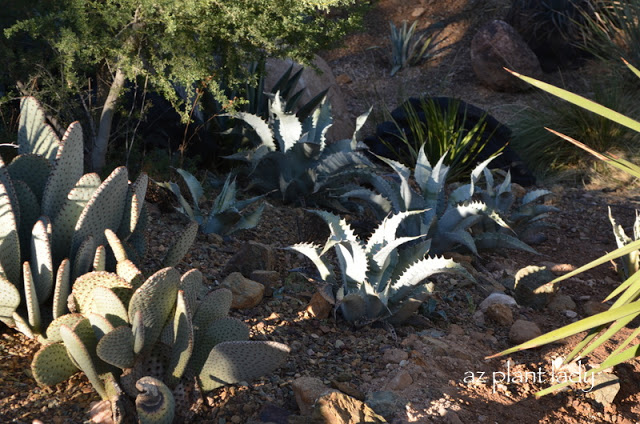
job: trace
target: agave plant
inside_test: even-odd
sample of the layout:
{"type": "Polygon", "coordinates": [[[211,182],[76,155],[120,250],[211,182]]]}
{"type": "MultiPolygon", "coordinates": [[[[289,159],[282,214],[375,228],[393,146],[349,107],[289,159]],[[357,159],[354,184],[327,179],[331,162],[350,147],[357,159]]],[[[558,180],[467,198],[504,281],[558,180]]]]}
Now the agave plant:
{"type": "Polygon", "coordinates": [[[175,196],[179,203],[178,211],[184,214],[193,221],[197,222],[202,233],[207,234],[214,233],[222,235],[228,235],[240,230],[254,228],[258,223],[264,208],[264,203],[250,213],[243,215],[242,210],[264,196],[258,196],[241,201],[236,200],[236,181],[229,174],[221,191],[214,201],[209,214],[205,217],[199,205],[204,195],[204,191],[200,182],[188,171],[177,168],[177,172],[182,178],[188,188],[192,201],[191,205],[182,195],[178,184],[171,182],[155,183],[160,186],[169,189],[175,196]]]}
{"type": "Polygon", "coordinates": [[[414,190],[410,184],[411,170],[399,162],[386,158],[378,157],[393,169],[400,183],[394,180],[390,181],[378,175],[369,175],[368,180],[360,180],[373,188],[358,186],[348,186],[349,190],[342,194],[343,200],[356,199],[364,201],[376,211],[379,217],[387,214],[408,211],[423,211],[408,218],[401,229],[403,235],[409,236],[424,235],[431,240],[431,251],[440,255],[461,247],[477,255],[478,248],[491,247],[498,243],[503,247],[509,247],[534,252],[531,248],[513,235],[504,232],[488,231],[481,234],[471,234],[471,228],[487,218],[501,228],[509,229],[508,225],[494,208],[484,202],[473,199],[478,181],[487,165],[494,157],[489,158],[475,167],[470,176],[470,183],[460,186],[446,198],[446,180],[450,168],[444,164],[446,154],[441,157],[435,166],[431,165],[421,146],[413,174],[420,191],[414,190]]]}
{"type": "MultiPolygon", "coordinates": [[[[277,93],[270,105],[270,118],[268,123],[256,115],[245,113],[237,113],[232,116],[243,120],[253,128],[261,139],[261,144],[255,149],[228,156],[228,158],[246,161],[250,164],[250,174],[253,187],[264,193],[279,192],[285,202],[305,202],[312,203],[319,198],[318,193],[339,182],[344,170],[349,170],[351,174],[363,174],[372,169],[373,165],[365,155],[366,145],[357,141],[356,137],[327,144],[325,135],[332,122],[329,104],[325,98],[321,104],[303,123],[294,115],[286,112],[280,97],[277,93]]],[[[366,119],[366,114],[357,120],[356,134],[366,119]]]]}
{"type": "Polygon", "coordinates": [[[416,36],[415,32],[417,21],[413,22],[409,28],[404,20],[400,28],[395,26],[393,22],[390,22],[390,30],[392,65],[391,76],[395,75],[396,72],[405,67],[416,65],[422,61],[430,59],[442,50],[438,48],[442,40],[435,41],[441,32],[433,32],[429,34],[423,34],[416,36]]]}
{"type": "Polygon", "coordinates": [[[338,288],[336,298],[338,308],[346,320],[355,323],[366,323],[382,319],[392,323],[399,323],[407,319],[422,303],[433,290],[433,284],[424,282],[432,275],[438,273],[457,273],[473,281],[473,277],[460,265],[449,259],[425,256],[429,251],[431,240],[420,240],[422,235],[407,237],[397,237],[396,232],[403,220],[422,211],[402,212],[385,218],[374,232],[366,243],[358,239],[347,222],[336,215],[323,211],[313,211],[327,221],[331,234],[324,247],[306,243],[293,245],[289,249],[302,253],[310,259],[318,269],[322,280],[338,288]],[[331,248],[335,248],[340,268],[340,284],[326,255],[331,248]],[[400,251],[399,247],[414,241],[410,247],[400,251]]]}
{"type": "MultiPolygon", "coordinates": [[[[22,100],[18,139],[18,155],[7,165],[0,161],[0,320],[31,338],[45,333],[47,323],[65,313],[67,297],[73,280],[92,269],[103,270],[114,266],[113,253],[106,251],[105,229],[117,233],[130,257],[136,262],[146,251],[145,231],[148,219],[144,201],[148,177],[143,173],[133,183],[129,183],[127,169],[123,167],[116,168],[103,182],[97,174],[83,174],[83,136],[79,122],[72,123],[61,140],[46,122],[43,110],[34,98],[28,97],[22,100]]],[[[173,248],[169,249],[166,263],[176,263],[183,256],[195,237],[193,230],[188,230],[173,248]]]]}
{"type": "MultiPolygon", "coordinates": [[[[232,296],[230,290],[220,289],[208,293],[201,272],[193,269],[181,276],[178,271],[170,267],[159,270],[146,280],[132,262],[119,254],[117,272],[90,272],[76,279],[70,298],[72,313],[59,316],[49,327],[44,344],[34,357],[31,367],[36,381],[44,385],[53,385],[65,380],[79,370],[83,371],[102,399],[110,402],[114,417],[126,415],[128,400],[135,397],[139,422],[173,422],[174,416],[186,420],[193,401],[189,395],[196,386],[204,393],[225,385],[249,380],[272,371],[284,361],[288,353],[288,346],[270,341],[248,341],[249,329],[243,322],[227,316],[231,305],[232,296]]],[[[109,243],[115,245],[114,251],[125,252],[114,233],[108,233],[109,243]]]]}
{"type": "MultiPolygon", "coordinates": [[[[632,321],[640,315],[640,273],[634,273],[605,298],[605,302],[617,298],[608,310],[583,319],[496,354],[490,357],[505,355],[554,342],[586,331],[589,332],[567,357],[563,363],[569,363],[577,357],[585,357],[608,341],[632,321]]],[[[640,122],[632,119],[575,94],[528,77],[513,73],[518,77],[558,97],[640,132],[640,122]]],[[[640,344],[634,342],[640,333],[640,329],[635,328],[630,335],[609,354],[607,358],[596,367],[587,371],[583,377],[588,378],[609,368],[638,357],[640,344]]],[[[606,163],[626,172],[635,177],[640,179],[640,167],[624,159],[616,157],[609,153],[600,153],[565,135],[550,130],[568,141],[592,154],[606,163]]],[[[636,240],[548,283],[552,285],[581,273],[592,268],[636,251],[640,248],[640,240],[636,240]]],[[[569,380],[538,392],[535,396],[543,396],[555,390],[571,385],[574,381],[569,380]]],[[[627,63],[628,67],[640,78],[640,71],[627,63]]]]}
{"type": "MultiPolygon", "coordinates": [[[[510,238],[512,234],[520,240],[536,231],[550,226],[544,220],[550,213],[559,210],[552,206],[538,203],[537,201],[552,193],[548,190],[542,189],[537,189],[527,192],[521,199],[517,199],[511,190],[511,175],[509,171],[500,184],[495,183],[492,172],[488,169],[484,168],[485,185],[484,189],[481,184],[476,184],[475,192],[482,202],[501,217],[506,226],[499,226],[494,219],[486,217],[472,227],[474,234],[478,235],[484,233],[503,233],[510,238]]],[[[497,237],[492,240],[490,236],[486,236],[483,241],[483,248],[496,248],[501,247],[504,237],[497,237]]]]}

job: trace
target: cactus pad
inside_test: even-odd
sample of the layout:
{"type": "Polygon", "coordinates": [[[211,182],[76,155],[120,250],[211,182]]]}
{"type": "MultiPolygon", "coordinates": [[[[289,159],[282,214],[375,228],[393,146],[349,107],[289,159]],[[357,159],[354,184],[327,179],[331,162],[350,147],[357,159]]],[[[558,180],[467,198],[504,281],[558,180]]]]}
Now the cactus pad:
{"type": "Polygon", "coordinates": [[[11,163],[7,167],[9,174],[13,181],[20,180],[27,184],[35,196],[39,204],[42,198],[43,191],[52,168],[51,162],[44,157],[33,154],[21,154],[13,159],[11,163]]]}
{"type": "Polygon", "coordinates": [[[46,123],[46,117],[43,109],[37,100],[33,96],[25,97],[21,100],[20,115],[18,134],[19,153],[31,153],[41,155],[50,160],[54,159],[59,146],[59,139],[52,127],[46,123]]]}
{"type": "Polygon", "coordinates": [[[284,362],[289,352],[289,348],[285,344],[269,341],[231,341],[218,344],[210,353],[199,375],[202,389],[205,393],[227,384],[232,384],[242,381],[247,381],[272,372],[284,362]]]}
{"type": "Polygon", "coordinates": [[[197,372],[201,369],[208,356],[213,348],[220,343],[230,341],[244,341],[249,339],[249,328],[242,321],[229,317],[224,317],[210,323],[204,328],[195,331],[194,336],[195,340],[195,344],[192,357],[189,368],[197,372]]]}
{"type": "Polygon", "coordinates": [[[15,284],[19,284],[21,271],[20,256],[20,245],[18,232],[17,207],[16,203],[12,203],[12,200],[15,196],[14,188],[9,179],[6,169],[0,159],[0,269],[4,277],[15,284]]]}
{"type": "Polygon", "coordinates": [[[100,341],[104,335],[114,330],[114,326],[103,316],[96,313],[87,313],[86,316],[90,323],[97,340],[100,341]]]}
{"type": "Polygon", "coordinates": [[[139,393],[136,399],[136,410],[138,414],[138,419],[141,424],[172,424],[175,412],[175,404],[173,395],[167,386],[161,381],[152,377],[143,377],[136,382],[136,388],[139,393]]]}
{"type": "Polygon", "coordinates": [[[48,327],[46,331],[47,342],[50,343],[62,341],[60,334],[60,328],[62,325],[66,325],[72,328],[76,325],[75,324],[85,318],[82,314],[73,313],[75,314],[69,314],[63,315],[55,319],[51,323],[48,327]]]}
{"type": "Polygon", "coordinates": [[[65,380],[79,370],[71,360],[64,345],[60,342],[56,343],[45,345],[35,354],[31,366],[32,374],[37,383],[42,385],[51,386],[59,383],[65,380]]]}
{"type": "Polygon", "coordinates": [[[75,232],[73,236],[71,256],[73,257],[80,244],[87,236],[92,235],[95,239],[97,245],[106,244],[106,239],[104,233],[105,229],[117,230],[121,222],[125,206],[126,197],[128,186],[128,173],[126,167],[117,167],[94,193],[91,199],[87,204],[79,217],[75,227],[75,232]]]}
{"type": "Polygon", "coordinates": [[[126,203],[121,225],[118,231],[118,235],[125,240],[133,233],[141,216],[149,180],[147,174],[141,173],[136,180],[136,181],[129,186],[126,203]]]}
{"type": "Polygon", "coordinates": [[[192,221],[171,247],[169,248],[163,261],[163,265],[166,267],[172,267],[178,264],[191,247],[197,235],[199,226],[197,222],[192,221]]]}
{"type": "Polygon", "coordinates": [[[122,278],[113,273],[97,271],[94,271],[83,275],[78,278],[73,285],[72,293],[75,300],[76,306],[81,313],[86,307],[88,311],[91,308],[91,293],[94,287],[100,286],[108,288],[131,288],[130,284],[122,278]]]}
{"type": "Polygon", "coordinates": [[[20,293],[17,287],[5,278],[0,275],[0,318],[11,318],[13,314],[20,304],[20,293]]]}
{"type": "MultiPolygon", "coordinates": [[[[184,291],[184,296],[187,306],[191,318],[196,307],[197,301],[206,289],[203,283],[203,275],[198,269],[192,269],[182,275],[179,288],[184,291]]],[[[225,312],[222,316],[226,316],[225,312]]]]}
{"type": "Polygon", "coordinates": [[[41,319],[40,309],[36,290],[30,268],[29,262],[24,262],[23,267],[23,273],[24,289],[25,301],[27,309],[28,323],[34,333],[40,333],[41,319]]]}
{"type": "Polygon", "coordinates": [[[127,309],[116,293],[111,289],[102,286],[98,286],[92,289],[90,306],[88,310],[83,310],[83,312],[88,313],[93,312],[103,316],[115,327],[123,326],[128,324],[128,318],[127,309]]]}
{"type": "Polygon", "coordinates": [[[175,268],[165,268],[158,271],[146,280],[144,284],[134,292],[129,304],[129,320],[133,323],[133,317],[138,311],[142,311],[142,317],[144,328],[144,344],[143,351],[149,351],[158,339],[161,334],[169,316],[174,307],[180,280],[180,274],[175,268]]]}
{"type": "Polygon", "coordinates": [[[68,259],[64,259],[57,269],[56,278],[54,289],[53,304],[53,319],[57,318],[65,313],[67,309],[67,302],[71,289],[71,267],[68,259]]]}
{"type": "Polygon", "coordinates": [[[232,292],[225,288],[221,288],[208,293],[198,306],[194,314],[193,321],[194,328],[197,330],[204,329],[212,322],[227,316],[229,312],[232,302],[232,292]]]}
{"type": "Polygon", "coordinates": [[[96,349],[98,357],[107,363],[122,369],[133,367],[135,358],[133,348],[134,338],[130,327],[126,326],[115,327],[114,330],[104,335],[98,343],[96,349]]]}
{"type": "Polygon", "coordinates": [[[40,304],[44,303],[49,297],[53,289],[53,267],[50,236],[51,232],[51,222],[46,216],[42,216],[36,223],[33,228],[31,240],[31,269],[38,300],[40,304]]]}
{"type": "Polygon", "coordinates": [[[182,376],[187,366],[193,351],[194,341],[193,329],[188,308],[184,294],[184,291],[180,290],[177,295],[176,308],[173,321],[166,325],[172,326],[173,339],[172,342],[172,351],[167,372],[170,384],[175,384],[182,376]]]}
{"type": "Polygon", "coordinates": [[[107,395],[103,384],[99,377],[92,357],[87,347],[79,335],[74,332],[68,325],[62,325],[60,329],[60,334],[69,354],[69,355],[75,363],[85,374],[94,388],[103,399],[106,399],[107,395]]]}
{"type": "Polygon", "coordinates": [[[68,128],[62,140],[57,152],[54,164],[43,193],[42,202],[42,208],[43,214],[47,216],[55,223],[56,217],[66,200],[68,194],[74,187],[83,174],[84,161],[84,144],[81,126],[78,122],[74,122],[68,128]]]}

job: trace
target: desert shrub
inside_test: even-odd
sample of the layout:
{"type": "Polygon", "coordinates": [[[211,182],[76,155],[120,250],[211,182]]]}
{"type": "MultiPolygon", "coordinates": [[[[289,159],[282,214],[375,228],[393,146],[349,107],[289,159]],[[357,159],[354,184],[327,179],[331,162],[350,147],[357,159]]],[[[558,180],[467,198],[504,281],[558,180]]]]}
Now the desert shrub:
{"type": "MultiPolygon", "coordinates": [[[[575,169],[582,172],[594,167],[586,165],[590,156],[581,149],[569,143],[558,143],[557,137],[544,128],[552,128],[579,140],[596,151],[615,151],[632,154],[636,151],[640,138],[636,132],[618,123],[570,103],[558,100],[546,94],[540,94],[541,107],[526,108],[512,125],[513,133],[513,146],[528,162],[532,169],[538,174],[552,175],[575,169]]],[[[640,116],[640,105],[637,101],[637,89],[629,90],[624,82],[617,78],[609,78],[605,80],[596,80],[591,85],[591,90],[594,101],[629,116],[640,116]]]]}

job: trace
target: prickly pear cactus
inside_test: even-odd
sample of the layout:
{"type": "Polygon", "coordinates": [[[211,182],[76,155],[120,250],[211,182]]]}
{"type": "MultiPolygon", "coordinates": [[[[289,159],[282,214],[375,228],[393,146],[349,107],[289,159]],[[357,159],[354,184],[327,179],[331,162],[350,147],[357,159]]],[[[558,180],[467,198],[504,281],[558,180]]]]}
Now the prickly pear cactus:
{"type": "MultiPolygon", "coordinates": [[[[242,322],[227,316],[231,303],[231,292],[224,288],[207,293],[201,272],[193,270],[181,276],[175,268],[165,268],[155,273],[141,284],[135,286],[129,283],[127,276],[139,275],[125,256],[117,268],[122,271],[122,275],[101,271],[90,272],[78,278],[73,286],[72,296],[74,307],[78,312],[61,316],[54,321],[47,332],[47,342],[34,357],[32,372],[38,383],[46,385],[57,384],[79,370],[85,373],[100,396],[107,401],[110,393],[121,387],[135,402],[139,422],[173,422],[174,418],[185,421],[192,403],[188,393],[194,393],[196,384],[203,391],[209,391],[221,386],[248,380],[269,373],[282,364],[289,352],[288,346],[275,342],[249,341],[249,328],[242,322]]],[[[117,238],[112,232],[109,236],[113,244],[117,238]]]]}
{"type": "MultiPolygon", "coordinates": [[[[49,323],[67,312],[67,302],[72,284],[79,277],[91,271],[115,270],[114,255],[121,264],[128,260],[139,260],[144,256],[146,244],[144,235],[148,218],[144,202],[149,177],[143,174],[131,184],[126,167],[116,168],[103,182],[97,174],[83,174],[83,156],[84,144],[81,125],[77,121],[71,124],[61,139],[47,123],[43,109],[33,97],[22,99],[20,123],[18,134],[18,155],[7,166],[0,158],[0,295],[0,320],[31,337],[43,337],[49,323]],[[115,251],[107,251],[107,242],[115,251]],[[114,236],[108,241],[105,232],[114,236]]],[[[190,228],[176,246],[169,249],[171,254],[167,261],[173,265],[178,263],[196,237],[190,228]]],[[[139,286],[141,278],[133,271],[124,276],[130,287],[139,286]]],[[[111,294],[103,289],[93,297],[98,299],[103,295],[112,300],[121,294],[116,290],[111,294]]],[[[123,322],[121,305],[120,315],[111,315],[109,319],[116,326],[123,322]]],[[[92,293],[80,294],[76,289],[73,296],[82,296],[81,302],[92,293]]],[[[104,300],[96,307],[105,309],[104,300]]],[[[86,314],[97,312],[88,307],[86,314]]],[[[70,306],[81,308],[72,301],[70,306]]]]}

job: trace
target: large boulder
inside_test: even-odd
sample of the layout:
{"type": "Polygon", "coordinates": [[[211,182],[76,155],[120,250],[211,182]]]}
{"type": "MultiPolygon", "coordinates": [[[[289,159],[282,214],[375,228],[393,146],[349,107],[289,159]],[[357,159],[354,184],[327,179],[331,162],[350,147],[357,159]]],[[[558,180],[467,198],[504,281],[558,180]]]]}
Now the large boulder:
{"type": "Polygon", "coordinates": [[[540,63],[536,55],[513,27],[501,20],[494,20],[480,28],[473,38],[471,45],[471,62],[475,73],[483,84],[496,91],[522,91],[528,89],[529,85],[505,71],[505,67],[531,77],[539,78],[543,75],[540,63]]]}
{"type": "Polygon", "coordinates": [[[585,14],[596,14],[597,10],[593,0],[554,1],[552,2],[536,0],[512,0],[510,8],[505,19],[520,35],[536,55],[544,72],[552,72],[558,69],[570,69],[578,67],[588,55],[579,45],[582,40],[582,26],[586,24],[585,19],[585,14]]]}
{"type": "MultiPolygon", "coordinates": [[[[317,70],[310,67],[305,67],[299,80],[295,91],[304,90],[299,102],[301,106],[323,91],[328,89],[327,97],[332,109],[333,124],[327,132],[327,138],[330,142],[352,137],[355,127],[347,108],[342,92],[331,69],[324,59],[316,55],[312,63],[317,70]]],[[[270,58],[266,61],[265,70],[265,88],[270,91],[282,75],[294,64],[293,72],[296,72],[303,66],[288,59],[287,60],[270,58]]]]}

